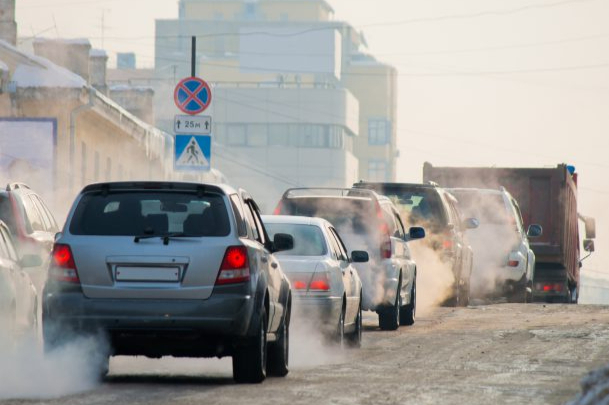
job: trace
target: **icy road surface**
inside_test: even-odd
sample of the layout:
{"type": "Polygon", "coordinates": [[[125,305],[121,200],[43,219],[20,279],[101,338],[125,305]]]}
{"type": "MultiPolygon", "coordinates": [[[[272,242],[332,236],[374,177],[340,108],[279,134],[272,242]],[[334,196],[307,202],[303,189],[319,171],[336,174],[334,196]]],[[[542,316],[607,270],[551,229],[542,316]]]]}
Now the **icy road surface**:
{"type": "Polygon", "coordinates": [[[232,380],[230,359],[151,359],[122,357],[112,358],[110,374],[105,381],[84,392],[52,399],[20,399],[0,401],[4,404],[44,403],[49,404],[266,404],[458,404],[560,404],[572,399],[579,390],[579,381],[586,372],[609,362],[609,308],[600,306],[527,304],[499,304],[464,308],[439,308],[424,317],[419,317],[413,327],[401,327],[397,332],[381,332],[376,326],[376,315],[366,313],[363,349],[343,351],[324,347],[319,340],[306,331],[294,329],[292,333],[292,367],[288,377],[267,379],[262,385],[235,385],[232,380]]]}

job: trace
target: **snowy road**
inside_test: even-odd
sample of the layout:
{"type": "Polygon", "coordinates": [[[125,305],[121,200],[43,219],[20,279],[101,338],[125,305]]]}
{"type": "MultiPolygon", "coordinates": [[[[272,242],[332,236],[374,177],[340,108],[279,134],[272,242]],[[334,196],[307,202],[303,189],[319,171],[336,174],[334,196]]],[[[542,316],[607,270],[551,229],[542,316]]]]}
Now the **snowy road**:
{"type": "MultiPolygon", "coordinates": [[[[54,399],[6,400],[0,403],[93,404],[395,404],[436,404],[441,403],[496,404],[559,404],[573,398],[579,390],[579,380],[587,372],[609,361],[609,307],[582,305],[499,304],[464,308],[440,308],[418,319],[414,327],[402,327],[396,332],[381,332],[375,326],[375,314],[367,314],[363,349],[342,352],[324,346],[304,331],[294,328],[292,342],[292,370],[286,379],[267,379],[262,385],[235,385],[232,380],[230,359],[217,360],[112,358],[110,375],[104,382],[77,394],[64,395],[54,399]]],[[[30,395],[49,396],[48,392],[33,386],[30,395]]],[[[67,371],[57,369],[57,375],[67,371]]]]}

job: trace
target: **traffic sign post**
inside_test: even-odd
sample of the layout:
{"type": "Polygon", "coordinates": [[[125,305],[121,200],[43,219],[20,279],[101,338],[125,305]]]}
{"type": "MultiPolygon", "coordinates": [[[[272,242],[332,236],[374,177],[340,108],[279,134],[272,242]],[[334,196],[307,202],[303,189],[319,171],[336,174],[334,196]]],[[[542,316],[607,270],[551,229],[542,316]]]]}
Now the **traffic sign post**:
{"type": "Polygon", "coordinates": [[[211,116],[202,116],[180,115],[176,115],[174,118],[174,133],[179,134],[207,135],[211,135],[211,116]]]}
{"type": "Polygon", "coordinates": [[[209,171],[211,168],[211,137],[205,135],[183,134],[176,134],[174,145],[174,169],[178,171],[209,171]]]}
{"type": "Polygon", "coordinates": [[[188,77],[180,81],[175,88],[174,93],[174,100],[177,107],[183,112],[190,115],[195,115],[201,113],[210,105],[212,97],[211,89],[205,81],[196,77],[188,77]]]}

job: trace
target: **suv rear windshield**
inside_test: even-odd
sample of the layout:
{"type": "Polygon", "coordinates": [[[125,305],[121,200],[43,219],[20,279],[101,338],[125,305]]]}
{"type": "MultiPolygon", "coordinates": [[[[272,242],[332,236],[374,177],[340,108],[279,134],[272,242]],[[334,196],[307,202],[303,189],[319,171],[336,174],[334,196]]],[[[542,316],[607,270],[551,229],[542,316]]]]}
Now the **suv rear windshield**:
{"type": "Polygon", "coordinates": [[[510,218],[510,216],[502,195],[473,192],[451,191],[450,192],[456,197],[464,217],[470,217],[478,219],[481,224],[502,224],[515,223],[514,218],[510,218]]]}
{"type": "Polygon", "coordinates": [[[325,219],[331,223],[335,228],[342,230],[346,229],[355,234],[367,234],[376,226],[376,222],[372,219],[376,219],[376,214],[372,200],[367,198],[343,197],[303,197],[301,198],[289,198],[282,201],[280,213],[286,215],[294,215],[310,217],[320,217],[325,219]]]}
{"type": "Polygon", "coordinates": [[[441,198],[435,189],[427,188],[409,188],[385,186],[378,191],[387,196],[395,205],[403,218],[411,225],[418,225],[432,228],[432,230],[437,230],[445,226],[447,222],[446,217],[441,198]]]}
{"type": "Polygon", "coordinates": [[[105,194],[98,192],[85,194],[78,204],[70,225],[70,232],[75,235],[106,235],[119,236],[164,235],[172,233],[182,233],[194,236],[226,236],[231,232],[227,210],[222,195],[213,193],[205,193],[200,195],[183,192],[156,191],[120,192],[105,194]]]}

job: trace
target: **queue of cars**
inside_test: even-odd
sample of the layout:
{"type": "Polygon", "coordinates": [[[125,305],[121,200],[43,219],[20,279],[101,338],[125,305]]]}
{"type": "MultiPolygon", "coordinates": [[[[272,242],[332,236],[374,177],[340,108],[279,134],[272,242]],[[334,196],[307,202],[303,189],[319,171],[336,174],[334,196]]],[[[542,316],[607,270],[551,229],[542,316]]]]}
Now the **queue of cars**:
{"type": "Polygon", "coordinates": [[[381,330],[393,330],[416,323],[417,272],[434,270],[418,267],[408,242],[425,238],[425,243],[450,270],[455,278],[445,305],[466,306],[471,296],[508,296],[512,301],[527,302],[531,286],[535,260],[527,239],[542,234],[541,226],[531,225],[525,233],[516,200],[504,190],[444,189],[433,183],[419,184],[358,182],[351,188],[303,188],[286,190],[273,214],[264,216],[248,192],[223,185],[171,182],[114,182],[88,185],[77,196],[61,233],[43,201],[25,185],[10,185],[0,200],[0,245],[0,283],[13,289],[0,304],[11,309],[12,319],[36,323],[37,290],[27,273],[28,268],[42,265],[42,257],[48,257],[47,279],[41,294],[44,350],[53,351],[82,335],[103,336],[110,346],[97,366],[101,375],[107,373],[110,355],[128,355],[192,357],[232,357],[234,380],[245,383],[259,383],[268,376],[286,376],[289,369],[289,337],[293,311],[303,314],[329,339],[341,346],[358,347],[362,344],[362,310],[376,311],[381,330]],[[23,250],[13,247],[11,234],[16,235],[23,250]],[[489,235],[495,242],[491,250],[488,245],[489,235]],[[9,281],[5,274],[20,274],[9,281]],[[38,254],[27,253],[36,245],[38,254]]]}

